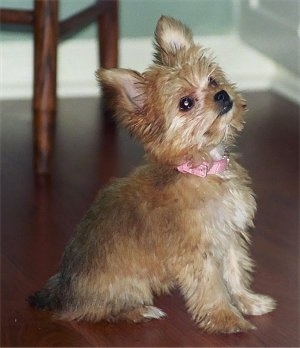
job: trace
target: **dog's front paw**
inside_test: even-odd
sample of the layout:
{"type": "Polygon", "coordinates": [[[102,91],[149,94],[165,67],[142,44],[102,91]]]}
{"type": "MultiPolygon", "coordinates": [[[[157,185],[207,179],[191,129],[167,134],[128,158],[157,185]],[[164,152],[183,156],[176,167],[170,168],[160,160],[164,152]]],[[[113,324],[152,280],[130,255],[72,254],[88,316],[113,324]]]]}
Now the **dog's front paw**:
{"type": "Polygon", "coordinates": [[[210,312],[201,317],[197,325],[203,330],[209,333],[221,333],[228,334],[242,332],[256,329],[256,327],[242,317],[235,308],[233,311],[227,309],[217,309],[210,312]]]}
{"type": "Polygon", "coordinates": [[[247,315],[260,315],[268,313],[275,309],[276,305],[276,301],[272,298],[268,296],[259,294],[249,293],[244,294],[235,296],[236,304],[239,310],[243,313],[247,315]]]}

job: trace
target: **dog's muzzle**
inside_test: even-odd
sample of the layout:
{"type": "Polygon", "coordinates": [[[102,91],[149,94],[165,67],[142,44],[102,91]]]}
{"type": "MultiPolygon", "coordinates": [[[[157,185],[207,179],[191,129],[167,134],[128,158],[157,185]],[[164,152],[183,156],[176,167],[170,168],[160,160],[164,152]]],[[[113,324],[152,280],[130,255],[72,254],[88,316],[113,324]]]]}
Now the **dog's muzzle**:
{"type": "Polygon", "coordinates": [[[219,105],[220,109],[220,111],[219,116],[223,115],[229,111],[231,110],[233,103],[229,95],[225,90],[222,90],[215,94],[214,98],[215,102],[219,105]]]}

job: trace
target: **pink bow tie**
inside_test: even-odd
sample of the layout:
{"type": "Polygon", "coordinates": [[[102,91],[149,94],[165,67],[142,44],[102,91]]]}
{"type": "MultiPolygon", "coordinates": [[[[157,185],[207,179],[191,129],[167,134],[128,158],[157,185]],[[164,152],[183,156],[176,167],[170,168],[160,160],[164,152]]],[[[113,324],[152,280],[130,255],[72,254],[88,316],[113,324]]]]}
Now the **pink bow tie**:
{"type": "Polygon", "coordinates": [[[177,167],[177,170],[182,173],[187,173],[195,175],[203,178],[207,176],[209,174],[218,174],[224,172],[227,168],[229,160],[229,157],[225,155],[221,160],[215,161],[210,165],[210,164],[206,162],[202,162],[199,166],[196,167],[192,167],[189,163],[184,163],[181,165],[177,167]]]}

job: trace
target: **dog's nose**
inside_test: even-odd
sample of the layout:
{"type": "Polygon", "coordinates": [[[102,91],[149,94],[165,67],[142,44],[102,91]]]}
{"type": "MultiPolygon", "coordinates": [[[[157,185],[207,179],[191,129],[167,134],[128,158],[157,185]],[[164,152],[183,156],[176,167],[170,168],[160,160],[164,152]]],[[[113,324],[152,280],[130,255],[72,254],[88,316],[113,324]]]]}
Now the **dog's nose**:
{"type": "Polygon", "coordinates": [[[225,90],[222,90],[215,94],[214,99],[216,103],[220,106],[221,110],[219,115],[222,115],[226,113],[231,109],[233,104],[231,99],[229,95],[225,90]]]}

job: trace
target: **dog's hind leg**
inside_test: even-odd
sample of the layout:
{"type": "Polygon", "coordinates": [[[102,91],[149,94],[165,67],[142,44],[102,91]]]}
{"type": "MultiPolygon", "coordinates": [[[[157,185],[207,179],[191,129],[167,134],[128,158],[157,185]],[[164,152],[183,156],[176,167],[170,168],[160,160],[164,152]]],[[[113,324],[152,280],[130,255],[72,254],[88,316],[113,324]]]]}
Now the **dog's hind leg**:
{"type": "MultiPolygon", "coordinates": [[[[166,316],[164,312],[158,308],[153,306],[153,296],[151,287],[148,281],[144,281],[141,279],[129,277],[120,277],[107,285],[108,281],[99,283],[98,287],[92,289],[85,285],[81,290],[82,292],[80,297],[74,298],[74,304],[71,311],[61,312],[58,316],[65,320],[81,320],[83,319],[94,322],[104,320],[111,322],[127,321],[136,323],[148,321],[152,319],[160,319],[166,316]]],[[[79,286],[76,293],[79,296],[79,286]]]]}
{"type": "Polygon", "coordinates": [[[107,319],[109,322],[124,321],[134,322],[136,323],[148,321],[152,319],[161,319],[167,315],[160,309],[154,306],[153,305],[153,298],[152,289],[148,281],[144,281],[140,279],[129,278],[119,279],[119,281],[113,286],[114,290],[114,297],[110,303],[113,303],[111,312],[107,319]]]}
{"type": "Polygon", "coordinates": [[[107,319],[109,322],[126,321],[137,323],[145,322],[154,319],[161,319],[165,317],[166,317],[166,313],[164,312],[160,309],[156,307],[149,305],[144,305],[146,306],[142,306],[126,311],[120,313],[116,316],[112,316],[107,319]]]}

